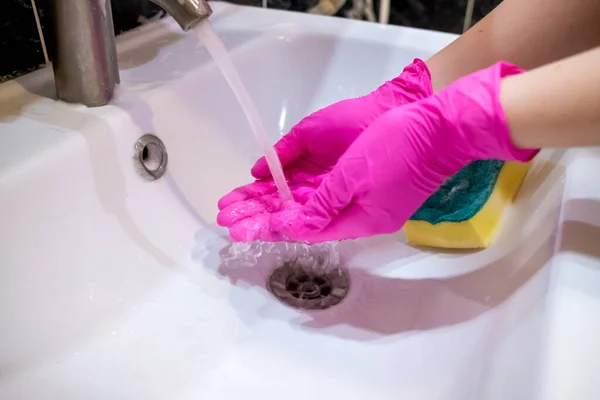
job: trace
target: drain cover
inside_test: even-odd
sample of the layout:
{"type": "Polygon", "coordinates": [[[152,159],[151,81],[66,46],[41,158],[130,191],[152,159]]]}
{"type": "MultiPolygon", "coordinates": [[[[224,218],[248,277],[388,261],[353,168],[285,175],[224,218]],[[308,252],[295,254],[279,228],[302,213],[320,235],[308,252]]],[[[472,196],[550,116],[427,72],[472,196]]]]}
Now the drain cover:
{"type": "Polygon", "coordinates": [[[290,261],[275,269],[270,276],[267,285],[269,290],[281,301],[295,308],[310,310],[320,310],[329,308],[341,302],[348,292],[350,283],[349,277],[346,271],[340,268],[329,268],[325,270],[304,266],[297,262],[290,261]]]}

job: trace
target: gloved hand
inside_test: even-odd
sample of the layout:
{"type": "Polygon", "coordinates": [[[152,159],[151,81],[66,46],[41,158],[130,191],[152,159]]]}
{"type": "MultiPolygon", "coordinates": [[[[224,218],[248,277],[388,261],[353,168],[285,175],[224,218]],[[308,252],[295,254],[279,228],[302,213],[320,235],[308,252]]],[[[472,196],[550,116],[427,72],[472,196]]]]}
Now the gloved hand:
{"type": "MultiPolygon", "coordinates": [[[[250,241],[258,239],[273,241],[285,240],[313,242],[355,238],[398,231],[418,208],[445,180],[470,162],[478,159],[529,160],[536,154],[537,150],[519,150],[512,145],[499,96],[501,78],[521,72],[518,68],[500,62],[491,67],[465,77],[433,96],[386,112],[368,127],[339,158],[332,171],[321,176],[314,187],[305,187],[302,199],[283,206],[259,195],[243,201],[224,205],[218,219],[219,223],[230,228],[230,236],[237,241],[250,241]]],[[[292,137],[285,146],[293,146],[296,141],[292,137]]]]}
{"type": "MultiPolygon", "coordinates": [[[[308,192],[304,190],[304,185],[313,186],[318,185],[323,176],[331,170],[339,158],[362,132],[369,125],[385,112],[395,107],[424,98],[432,94],[431,78],[425,62],[416,58],[412,63],[405,67],[401,75],[394,79],[385,83],[368,95],[341,101],[319,110],[305,118],[295,125],[288,134],[275,144],[275,149],[280,159],[295,199],[299,201],[305,199],[308,192]]],[[[219,203],[219,208],[223,209],[236,202],[255,198],[260,195],[274,194],[274,198],[268,200],[275,203],[271,208],[281,206],[277,201],[276,187],[272,180],[266,160],[263,156],[255,164],[251,171],[252,175],[260,181],[238,188],[222,198],[219,203]]],[[[235,221],[236,216],[229,216],[225,213],[221,213],[219,222],[228,227],[235,221]]],[[[244,209],[244,216],[257,209],[251,207],[244,209]]]]}

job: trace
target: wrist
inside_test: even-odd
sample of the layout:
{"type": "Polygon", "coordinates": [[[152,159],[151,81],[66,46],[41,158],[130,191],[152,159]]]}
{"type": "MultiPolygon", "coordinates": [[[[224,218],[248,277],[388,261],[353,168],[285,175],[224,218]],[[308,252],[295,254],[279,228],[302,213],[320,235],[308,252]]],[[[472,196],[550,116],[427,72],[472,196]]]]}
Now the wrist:
{"type": "Polygon", "coordinates": [[[382,85],[371,94],[380,101],[390,105],[391,108],[411,103],[431,96],[433,92],[430,72],[425,62],[419,59],[414,59],[414,61],[406,66],[400,75],[382,85]]]}
{"type": "Polygon", "coordinates": [[[439,109],[443,112],[449,111],[448,121],[458,140],[457,145],[462,147],[461,154],[469,160],[488,159],[496,159],[508,161],[530,161],[537,153],[539,149],[523,149],[518,147],[513,143],[508,122],[505,113],[500,94],[501,86],[504,79],[525,72],[516,66],[501,62],[490,67],[472,74],[459,80],[434,96],[439,98],[439,109]]]}

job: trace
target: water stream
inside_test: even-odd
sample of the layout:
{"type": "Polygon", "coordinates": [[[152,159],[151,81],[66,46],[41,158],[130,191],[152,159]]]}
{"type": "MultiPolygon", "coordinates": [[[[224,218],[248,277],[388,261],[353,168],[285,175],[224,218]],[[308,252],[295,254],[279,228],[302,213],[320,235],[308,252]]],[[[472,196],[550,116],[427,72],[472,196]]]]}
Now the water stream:
{"type": "Polygon", "coordinates": [[[197,30],[201,40],[209,51],[233,92],[245,114],[255,137],[263,151],[271,173],[282,199],[285,201],[293,199],[290,189],[286,181],[280,161],[273,147],[269,142],[266,131],[258,112],[241,79],[223,43],[212,27],[209,21],[205,20],[198,26],[197,30]]]}

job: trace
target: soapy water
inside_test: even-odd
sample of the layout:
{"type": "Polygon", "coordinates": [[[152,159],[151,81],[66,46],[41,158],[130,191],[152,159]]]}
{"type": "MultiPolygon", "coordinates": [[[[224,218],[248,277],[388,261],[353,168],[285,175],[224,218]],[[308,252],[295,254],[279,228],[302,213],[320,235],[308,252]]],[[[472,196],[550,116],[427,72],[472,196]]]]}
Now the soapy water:
{"type": "Polygon", "coordinates": [[[329,242],[309,245],[305,243],[283,242],[269,242],[258,241],[251,243],[234,243],[221,251],[222,267],[228,270],[240,268],[260,268],[264,279],[277,267],[289,262],[300,265],[305,269],[311,271],[316,274],[325,273],[340,267],[341,263],[338,242],[329,242]]]}
{"type": "Polygon", "coordinates": [[[242,242],[232,242],[228,239],[225,229],[214,226],[208,226],[195,233],[195,244],[192,250],[192,259],[202,264],[222,277],[229,277],[234,282],[241,279],[255,285],[264,287],[268,278],[274,270],[286,263],[296,263],[316,274],[329,272],[334,269],[341,268],[351,259],[358,249],[354,241],[328,242],[313,244],[294,242],[268,242],[264,241],[242,242]]]}
{"type": "Polygon", "coordinates": [[[205,20],[198,27],[199,36],[218,66],[233,92],[245,114],[255,138],[264,152],[267,163],[273,178],[283,200],[288,201],[293,199],[291,192],[284,175],[281,163],[273,147],[269,142],[266,130],[261,120],[258,112],[244,85],[242,80],[233,64],[223,43],[212,27],[209,21],[205,20]]]}

